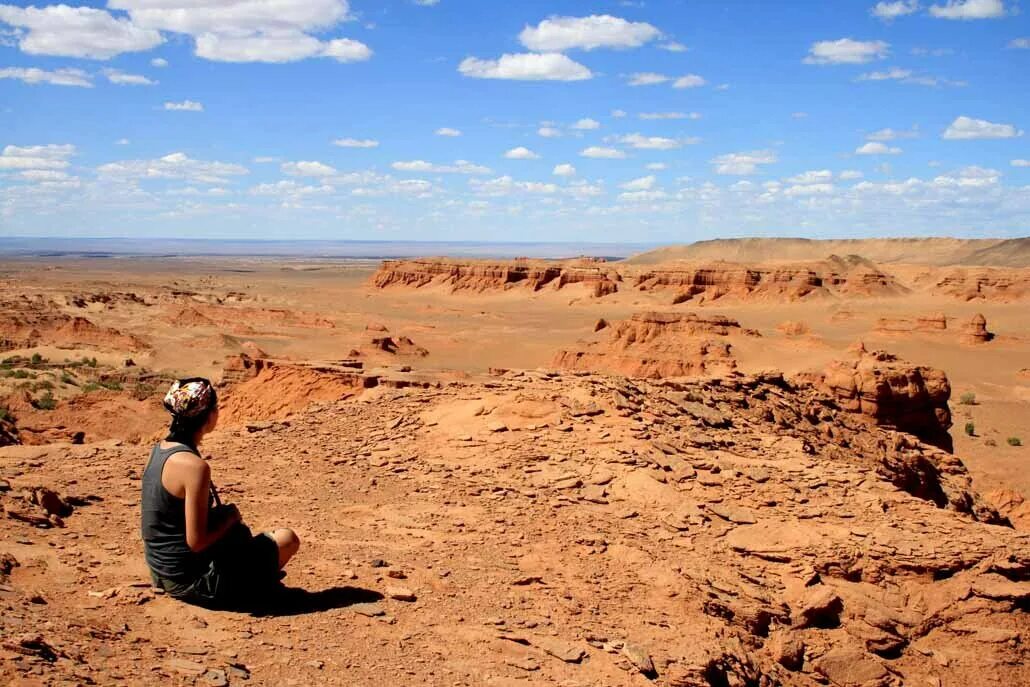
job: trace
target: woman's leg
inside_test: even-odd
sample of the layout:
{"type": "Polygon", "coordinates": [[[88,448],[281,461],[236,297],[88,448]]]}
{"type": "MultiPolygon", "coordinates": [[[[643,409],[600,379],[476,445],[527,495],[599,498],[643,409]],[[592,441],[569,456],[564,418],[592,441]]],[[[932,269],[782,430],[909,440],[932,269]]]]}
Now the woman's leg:
{"type": "Polygon", "coordinates": [[[300,539],[293,530],[286,528],[280,528],[267,533],[275,542],[278,548],[278,561],[279,569],[282,569],[287,563],[297,552],[300,546],[300,539]]]}

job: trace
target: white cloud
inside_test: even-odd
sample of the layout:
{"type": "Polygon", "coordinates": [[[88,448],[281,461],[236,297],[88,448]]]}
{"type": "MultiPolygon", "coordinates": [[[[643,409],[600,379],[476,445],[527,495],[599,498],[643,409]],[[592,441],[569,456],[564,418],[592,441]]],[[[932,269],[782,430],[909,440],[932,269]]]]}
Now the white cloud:
{"type": "Polygon", "coordinates": [[[46,145],[24,146],[6,145],[0,153],[0,170],[59,170],[66,169],[71,163],[67,160],[77,152],[75,146],[70,144],[48,144],[46,145]]]}
{"type": "Polygon", "coordinates": [[[669,195],[665,192],[660,190],[653,190],[649,191],[638,191],[626,192],[619,194],[618,199],[620,202],[633,203],[648,203],[667,199],[669,195]]]}
{"type": "Polygon", "coordinates": [[[646,169],[654,171],[662,171],[668,168],[668,166],[666,163],[658,162],[653,162],[646,165],[646,169]]]}
{"type": "Polygon", "coordinates": [[[375,148],[379,146],[379,141],[374,139],[341,138],[333,140],[333,145],[346,148],[363,148],[361,149],[375,148]]]}
{"type": "Polygon", "coordinates": [[[392,169],[404,172],[464,174],[473,175],[490,174],[492,169],[463,160],[457,160],[453,165],[441,165],[422,160],[412,160],[410,161],[398,161],[391,164],[392,169]]]}
{"type": "Polygon", "coordinates": [[[203,112],[204,108],[202,104],[198,102],[189,100],[185,100],[180,102],[165,102],[163,106],[165,110],[176,111],[203,112]]]}
{"type": "Polygon", "coordinates": [[[329,30],[348,18],[349,4],[346,0],[280,0],[276,2],[261,0],[235,0],[228,2],[221,0],[108,0],[110,8],[126,10],[134,24],[145,29],[166,31],[189,35],[195,39],[195,53],[200,57],[216,61],[281,63],[316,57],[332,58],[342,62],[364,61],[373,56],[370,48],[356,40],[339,38],[323,41],[310,34],[329,30]]]}
{"type": "Polygon", "coordinates": [[[80,69],[66,68],[50,71],[32,67],[34,68],[0,68],[0,79],[13,79],[20,80],[30,85],[43,84],[89,88],[93,87],[90,74],[80,69]]]}
{"type": "Polygon", "coordinates": [[[71,178],[66,172],[53,170],[30,169],[17,173],[18,178],[28,181],[39,182],[56,182],[65,181],[71,178]]]}
{"type": "Polygon", "coordinates": [[[855,170],[843,170],[839,175],[840,180],[851,180],[860,179],[864,177],[864,175],[861,171],[855,170]]]}
{"type": "Polygon", "coordinates": [[[676,53],[686,52],[688,50],[687,46],[675,41],[669,41],[659,45],[658,47],[663,50],[676,53]]]}
{"type": "Polygon", "coordinates": [[[877,3],[869,12],[874,16],[885,21],[890,21],[899,17],[912,14],[916,12],[921,8],[918,0],[897,0],[895,1],[882,1],[877,3]]]}
{"type": "Polygon", "coordinates": [[[898,130],[891,128],[885,128],[870,133],[866,136],[866,140],[871,141],[880,141],[882,142],[900,139],[915,138],[919,135],[918,129],[914,128],[910,130],[898,130]]]}
{"type": "Polygon", "coordinates": [[[680,89],[694,88],[703,86],[708,82],[702,77],[695,74],[689,74],[676,79],[673,84],[673,88],[680,89]]]}
{"type": "Polygon", "coordinates": [[[33,6],[25,8],[9,5],[0,5],[0,21],[23,30],[19,35],[18,46],[23,52],[31,54],[72,57],[105,60],[123,53],[150,50],[164,41],[158,31],[151,28],[141,27],[126,18],[116,18],[104,10],[87,7],[73,7],[60,4],[38,8],[33,6]]]}
{"type": "Polygon", "coordinates": [[[97,168],[97,173],[103,177],[126,180],[182,179],[196,183],[215,184],[225,184],[231,177],[249,174],[249,170],[241,165],[216,161],[194,160],[183,153],[176,152],[154,160],[127,160],[104,164],[97,168]]]}
{"type": "Polygon", "coordinates": [[[942,134],[942,138],[948,140],[993,139],[1002,139],[1022,136],[1024,132],[1009,124],[994,123],[984,120],[971,118],[966,116],[958,116],[942,134]]]}
{"type": "Polygon", "coordinates": [[[554,167],[552,174],[556,176],[567,177],[571,177],[576,175],[576,169],[572,164],[566,163],[559,164],[554,167]]]}
{"type": "Polygon", "coordinates": [[[619,109],[616,109],[611,111],[610,115],[614,118],[622,118],[626,117],[627,113],[623,110],[619,109]]]}
{"type": "Polygon", "coordinates": [[[969,20],[999,18],[1004,17],[1007,13],[1002,0],[947,0],[946,5],[932,5],[929,10],[930,15],[939,18],[955,20],[969,20]]]}
{"type": "Polygon", "coordinates": [[[850,38],[844,38],[837,40],[818,41],[811,45],[808,56],[803,59],[804,64],[832,65],[837,64],[861,64],[886,57],[889,52],[889,44],[882,41],[857,41],[850,38]]]}
{"type": "Polygon", "coordinates": [[[540,159],[538,154],[523,146],[520,146],[509,150],[504,153],[504,157],[508,159],[521,160],[531,160],[540,159]]]}
{"type": "Polygon", "coordinates": [[[366,61],[372,57],[372,51],[366,44],[350,39],[336,39],[325,42],[299,31],[238,35],[231,35],[216,33],[204,33],[196,36],[196,56],[213,61],[241,63],[257,62],[274,63],[286,63],[314,57],[333,58],[340,62],[351,62],[366,61]]]}
{"type": "Polygon", "coordinates": [[[810,170],[798,175],[783,180],[787,183],[800,185],[822,183],[831,181],[833,177],[833,173],[829,170],[810,170]]]}
{"type": "Polygon", "coordinates": [[[470,179],[469,184],[477,193],[490,196],[498,196],[509,195],[515,192],[521,192],[533,194],[553,194],[559,192],[559,187],[554,183],[538,182],[516,181],[508,175],[488,180],[470,179]]]}
{"type": "Polygon", "coordinates": [[[153,67],[160,68],[166,68],[169,64],[167,60],[163,58],[155,58],[150,61],[150,63],[153,67]]]}
{"type": "Polygon", "coordinates": [[[593,15],[585,17],[553,17],[543,20],[535,27],[526,26],[519,35],[520,42],[528,49],[538,52],[558,52],[574,49],[592,50],[599,48],[633,48],[641,46],[661,36],[661,32],[656,27],[644,22],[631,22],[624,19],[608,15],[593,15]]]}
{"type": "Polygon", "coordinates": [[[901,148],[895,147],[890,147],[881,142],[867,142],[855,150],[855,154],[862,155],[896,155],[902,152],[901,148]]]}
{"type": "Polygon", "coordinates": [[[519,54],[504,54],[497,60],[485,60],[473,57],[464,58],[457,70],[465,76],[474,78],[520,80],[537,80],[576,81],[590,79],[594,76],[588,68],[560,53],[523,53],[519,54]]]}
{"type": "Polygon", "coordinates": [[[1023,168],[1030,167],[1030,160],[1026,159],[1014,159],[1010,161],[1011,166],[1016,167],[1023,168]]]}
{"type": "Polygon", "coordinates": [[[884,81],[891,80],[903,83],[932,87],[943,86],[966,86],[967,82],[959,81],[954,81],[937,77],[924,75],[915,75],[911,70],[895,67],[891,67],[884,71],[876,71],[862,74],[856,78],[856,81],[884,81]]]}
{"type": "Polygon", "coordinates": [[[118,85],[144,86],[155,85],[158,83],[142,75],[130,74],[114,69],[106,69],[102,72],[109,82],[118,85]]]}
{"type": "Polygon", "coordinates": [[[121,138],[115,141],[115,145],[129,145],[131,141],[127,138],[121,138]]]}
{"type": "Polygon", "coordinates": [[[537,132],[541,137],[550,138],[555,138],[561,136],[561,131],[555,127],[549,126],[541,126],[537,132]]]}
{"type": "Polygon", "coordinates": [[[700,139],[694,137],[683,139],[674,139],[665,137],[653,136],[647,136],[637,133],[630,134],[618,137],[618,141],[637,149],[668,150],[677,149],[685,145],[700,143],[700,139]]]}
{"type": "Polygon", "coordinates": [[[446,127],[442,127],[437,129],[434,133],[438,136],[447,137],[458,137],[462,135],[461,131],[457,129],[446,127]]]}
{"type": "Polygon", "coordinates": [[[280,168],[283,173],[289,176],[308,177],[329,177],[337,174],[337,169],[318,161],[289,161],[281,164],[280,168]]]}
{"type": "Polygon", "coordinates": [[[626,157],[625,152],[609,147],[591,146],[582,150],[579,154],[583,157],[599,159],[622,159],[626,157]]]}
{"type": "Polygon", "coordinates": [[[809,196],[826,195],[834,192],[835,188],[833,184],[825,183],[819,183],[815,184],[801,185],[790,186],[783,191],[783,194],[789,197],[809,196]]]}
{"type": "Polygon", "coordinates": [[[702,118],[702,114],[695,112],[686,113],[682,112],[646,112],[639,113],[638,117],[642,120],[681,120],[683,119],[698,120],[702,118]]]}
{"type": "Polygon", "coordinates": [[[627,191],[644,191],[651,190],[654,186],[656,182],[656,177],[652,175],[647,176],[635,179],[620,185],[620,188],[627,191]]]}
{"type": "Polygon", "coordinates": [[[776,154],[768,149],[748,152],[725,154],[712,159],[711,164],[715,165],[715,173],[723,175],[736,175],[743,176],[755,174],[761,165],[772,164],[778,161],[776,154]]]}
{"type": "Polygon", "coordinates": [[[1015,49],[1030,49],[1030,38],[1016,38],[1009,42],[1007,47],[1015,49]]]}
{"type": "Polygon", "coordinates": [[[572,125],[571,129],[580,130],[594,130],[599,129],[601,125],[598,121],[588,118],[582,118],[572,125]]]}
{"type": "Polygon", "coordinates": [[[671,78],[665,75],[652,72],[638,72],[629,75],[628,85],[633,86],[648,86],[661,84],[669,81],[671,78]]]}

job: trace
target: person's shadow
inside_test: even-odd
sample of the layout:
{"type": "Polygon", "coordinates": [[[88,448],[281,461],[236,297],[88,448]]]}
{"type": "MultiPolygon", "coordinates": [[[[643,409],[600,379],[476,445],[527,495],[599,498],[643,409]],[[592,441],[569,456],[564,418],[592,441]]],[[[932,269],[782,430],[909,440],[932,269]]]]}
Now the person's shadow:
{"type": "Polygon", "coordinates": [[[329,588],[314,592],[299,588],[282,586],[270,592],[267,596],[243,609],[239,609],[259,617],[275,616],[280,617],[293,616],[319,612],[360,604],[377,602],[384,598],[381,593],[368,589],[346,586],[329,588]]]}

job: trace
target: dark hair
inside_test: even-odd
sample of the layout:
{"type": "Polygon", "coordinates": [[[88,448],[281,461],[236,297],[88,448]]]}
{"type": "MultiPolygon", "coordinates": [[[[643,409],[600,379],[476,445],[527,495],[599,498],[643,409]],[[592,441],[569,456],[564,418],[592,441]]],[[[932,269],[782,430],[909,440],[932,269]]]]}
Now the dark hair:
{"type": "MultiPolygon", "coordinates": [[[[185,445],[196,451],[195,438],[198,431],[208,420],[212,412],[216,410],[218,406],[217,394],[213,386],[211,386],[211,398],[208,407],[202,412],[195,416],[189,417],[173,415],[166,441],[180,443],[185,445]]],[[[199,377],[184,381],[202,381],[210,383],[199,377]]]]}

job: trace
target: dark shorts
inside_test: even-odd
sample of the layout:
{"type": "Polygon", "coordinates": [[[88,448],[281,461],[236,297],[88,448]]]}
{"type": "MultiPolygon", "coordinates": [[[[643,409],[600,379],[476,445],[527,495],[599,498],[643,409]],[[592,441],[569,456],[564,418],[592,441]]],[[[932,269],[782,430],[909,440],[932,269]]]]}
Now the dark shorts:
{"type": "Polygon", "coordinates": [[[248,531],[234,537],[215,553],[206,570],[200,577],[190,584],[177,583],[154,575],[155,583],[174,598],[191,604],[214,609],[242,608],[261,602],[260,596],[272,588],[279,580],[279,552],[277,543],[270,533],[262,533],[252,537],[248,531]]]}

